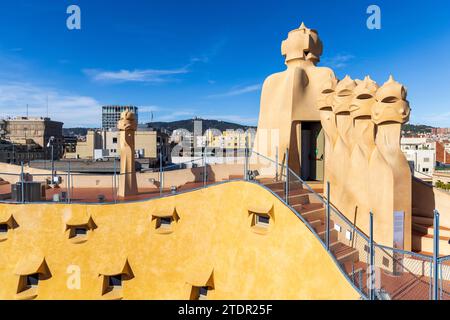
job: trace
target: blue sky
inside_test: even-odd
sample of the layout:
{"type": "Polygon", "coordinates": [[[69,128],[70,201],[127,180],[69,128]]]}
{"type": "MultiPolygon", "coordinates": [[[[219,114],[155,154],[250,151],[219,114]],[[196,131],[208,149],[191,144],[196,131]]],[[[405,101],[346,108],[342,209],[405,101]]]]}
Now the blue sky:
{"type": "Polygon", "coordinates": [[[49,102],[49,113],[52,118],[63,121],[66,126],[100,126],[100,106],[106,104],[132,104],[141,107],[140,120],[149,120],[153,110],[154,120],[168,121],[196,116],[226,120],[246,124],[257,125],[261,84],[268,75],[284,70],[284,60],[280,52],[280,44],[290,30],[298,27],[303,20],[308,27],[317,29],[324,44],[324,52],[320,65],[332,67],[340,78],[348,74],[355,78],[362,78],[367,74],[381,84],[392,74],[407,87],[412,111],[411,122],[450,127],[450,0],[411,1],[342,0],[338,1],[268,0],[195,0],[161,1],[139,0],[3,0],[0,4],[0,117],[26,114],[27,103],[30,115],[45,115],[47,95],[49,102]],[[82,30],[69,31],[66,27],[66,8],[72,4],[80,5],[82,15],[82,30]],[[371,3],[381,7],[382,30],[368,30],[366,9],[371,3]]]}

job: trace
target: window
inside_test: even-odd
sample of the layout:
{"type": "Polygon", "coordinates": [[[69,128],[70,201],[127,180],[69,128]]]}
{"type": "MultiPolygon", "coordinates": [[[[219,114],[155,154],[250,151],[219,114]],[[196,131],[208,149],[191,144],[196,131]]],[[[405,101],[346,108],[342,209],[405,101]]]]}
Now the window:
{"type": "Polygon", "coordinates": [[[87,234],[87,228],[85,227],[76,227],[74,232],[75,234],[75,236],[86,236],[87,234]]]}
{"type": "Polygon", "coordinates": [[[430,158],[424,158],[423,161],[426,162],[430,162],[430,158]]]}
{"type": "Polygon", "coordinates": [[[194,286],[192,287],[191,296],[190,300],[206,300],[209,288],[210,287],[204,286],[206,287],[198,287],[194,286]]]}
{"type": "Polygon", "coordinates": [[[89,229],[87,225],[83,225],[81,226],[71,226],[70,229],[69,238],[72,239],[76,239],[83,238],[87,237],[88,231],[89,229]]]}
{"type": "Polygon", "coordinates": [[[266,227],[268,227],[270,223],[270,217],[269,215],[259,214],[255,214],[255,220],[256,218],[255,224],[259,226],[266,227]]]}
{"type": "Polygon", "coordinates": [[[112,139],[114,144],[117,144],[118,139],[116,138],[118,137],[113,137],[113,139],[112,139]]]}
{"type": "Polygon", "coordinates": [[[29,288],[37,288],[39,281],[39,274],[34,274],[26,276],[26,286],[29,288]]]}
{"type": "Polygon", "coordinates": [[[90,232],[94,230],[96,227],[93,223],[89,222],[88,224],[84,225],[78,225],[66,226],[69,231],[69,238],[72,242],[73,243],[78,244],[86,242],[88,240],[90,232]]]}
{"type": "Polygon", "coordinates": [[[426,173],[429,172],[429,168],[424,168],[423,167],[422,172],[426,173]]]}
{"type": "Polygon", "coordinates": [[[112,300],[123,299],[123,290],[125,286],[124,282],[130,280],[134,278],[133,272],[129,264],[127,259],[123,265],[120,261],[110,261],[108,267],[104,267],[108,270],[104,270],[109,273],[100,272],[103,278],[102,293],[102,298],[105,299],[112,300]],[[110,264],[114,264],[111,266],[110,264]],[[119,262],[119,264],[116,263],[119,262]]]}
{"type": "Polygon", "coordinates": [[[250,204],[247,209],[248,215],[248,220],[250,223],[251,230],[256,233],[262,235],[266,235],[273,226],[275,221],[273,209],[273,203],[259,203],[255,204],[250,204]]]}
{"type": "Polygon", "coordinates": [[[105,298],[112,299],[120,298],[121,299],[123,294],[122,290],[123,288],[122,284],[123,278],[123,274],[117,274],[119,275],[108,276],[104,276],[103,289],[103,295],[105,298]]]}
{"type": "Polygon", "coordinates": [[[5,234],[7,233],[9,228],[7,224],[0,224],[0,236],[1,234],[5,234]]]}
{"type": "Polygon", "coordinates": [[[156,229],[163,228],[170,228],[171,225],[173,220],[173,217],[161,217],[157,219],[156,229]]]}
{"type": "Polygon", "coordinates": [[[201,287],[199,290],[199,300],[203,300],[207,299],[208,289],[208,287],[201,287]]]}
{"type": "Polygon", "coordinates": [[[175,230],[180,217],[179,217],[175,207],[171,208],[165,208],[161,210],[156,210],[152,215],[152,225],[156,233],[161,234],[165,234],[165,235],[173,233],[175,230]]]}
{"type": "Polygon", "coordinates": [[[108,279],[108,284],[111,289],[117,289],[122,288],[122,275],[118,275],[114,276],[109,276],[108,279]]]}

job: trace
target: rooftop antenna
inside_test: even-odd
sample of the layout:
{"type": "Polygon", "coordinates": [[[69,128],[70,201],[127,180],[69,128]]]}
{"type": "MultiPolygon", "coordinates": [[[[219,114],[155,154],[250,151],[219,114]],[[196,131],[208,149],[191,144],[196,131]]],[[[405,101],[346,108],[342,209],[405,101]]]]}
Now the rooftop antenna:
{"type": "Polygon", "coordinates": [[[46,111],[47,115],[47,119],[49,116],[49,101],[48,96],[47,94],[46,101],[46,109],[47,113],[46,111]]]}
{"type": "Polygon", "coordinates": [[[26,108],[26,116],[28,120],[29,114],[29,106],[27,103],[26,108]]]}

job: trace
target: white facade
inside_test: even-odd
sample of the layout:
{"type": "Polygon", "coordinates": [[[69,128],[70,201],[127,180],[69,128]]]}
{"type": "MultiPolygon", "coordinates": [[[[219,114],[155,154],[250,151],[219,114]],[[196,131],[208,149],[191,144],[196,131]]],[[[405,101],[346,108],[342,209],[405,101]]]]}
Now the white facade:
{"type": "Polygon", "coordinates": [[[429,175],[433,174],[436,163],[436,143],[425,138],[401,138],[401,148],[406,157],[408,161],[414,169],[414,171],[424,174],[429,175]]]}

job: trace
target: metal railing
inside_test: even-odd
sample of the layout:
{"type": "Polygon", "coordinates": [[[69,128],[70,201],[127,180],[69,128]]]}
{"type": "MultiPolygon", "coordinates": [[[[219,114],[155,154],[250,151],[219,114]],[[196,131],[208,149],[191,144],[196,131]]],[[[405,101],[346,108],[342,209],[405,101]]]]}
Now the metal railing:
{"type": "MultiPolygon", "coordinates": [[[[450,299],[450,257],[439,258],[439,248],[435,246],[434,257],[389,247],[378,244],[373,241],[373,216],[370,214],[370,234],[366,235],[332,204],[330,197],[330,184],[326,182],[325,195],[321,195],[289,168],[287,164],[273,163],[276,167],[287,168],[287,170],[281,170],[280,180],[284,182],[284,191],[277,193],[283,201],[301,216],[310,217],[303,220],[314,233],[333,257],[344,274],[366,299],[402,299],[413,300],[450,299]],[[303,191],[308,191],[309,203],[305,206],[298,206],[296,198],[300,197],[303,191]],[[304,208],[306,208],[306,214],[301,215],[304,208]],[[313,204],[317,203],[316,210],[313,204]]],[[[257,156],[273,162],[273,160],[254,152],[257,156]]],[[[435,243],[438,243],[439,236],[437,231],[435,235],[435,243]]],[[[439,229],[439,220],[435,224],[435,230],[439,229]]],[[[439,217],[437,211],[435,216],[439,217]]]]}
{"type": "MultiPolygon", "coordinates": [[[[119,162],[114,160],[112,173],[104,173],[74,172],[71,167],[71,162],[67,161],[67,167],[65,171],[46,172],[43,170],[27,167],[22,164],[20,171],[15,173],[5,172],[0,172],[0,177],[9,182],[9,185],[0,184],[0,202],[20,204],[33,203],[85,203],[108,204],[151,199],[206,187],[216,182],[215,175],[212,170],[214,166],[230,168],[230,175],[244,179],[248,168],[248,150],[243,156],[229,159],[223,158],[224,163],[210,164],[216,157],[208,158],[212,155],[205,152],[203,156],[179,163],[174,163],[163,166],[161,160],[159,168],[145,169],[136,174],[138,194],[124,197],[119,196],[120,185],[126,180],[134,179],[132,173],[119,173],[119,162]],[[21,191],[14,190],[21,187],[21,191]],[[31,191],[32,184],[34,189],[31,191]]],[[[220,181],[226,180],[230,176],[225,176],[220,181]]]]}
{"type": "MultiPolygon", "coordinates": [[[[277,152],[276,161],[246,148],[243,160],[230,164],[229,176],[219,179],[220,183],[235,180],[250,180],[261,185],[269,190],[288,206],[306,225],[329,253],[343,274],[364,299],[450,299],[450,256],[440,258],[438,244],[439,235],[436,231],[434,257],[389,247],[373,242],[373,232],[367,235],[359,229],[342,213],[332,204],[330,184],[326,183],[325,190],[315,189],[301,178],[289,165],[289,150],[287,150],[282,164],[278,162],[279,156],[277,152]],[[263,170],[265,165],[272,173],[272,180],[278,181],[280,188],[272,191],[261,179],[255,179],[255,174],[251,169],[263,170]]],[[[80,173],[72,172],[69,161],[67,171],[53,173],[59,179],[50,181],[53,175],[49,173],[31,173],[22,165],[20,173],[0,173],[0,177],[4,177],[19,182],[21,199],[2,199],[0,202],[17,203],[61,202],[66,203],[113,203],[145,200],[173,195],[203,188],[218,182],[206,155],[183,163],[161,166],[155,170],[146,170],[138,177],[139,195],[120,198],[117,192],[122,181],[131,177],[126,174],[116,173],[117,167],[115,162],[113,175],[80,173]],[[27,201],[24,190],[27,183],[40,182],[43,188],[41,201],[27,201]],[[186,181],[179,177],[180,170],[187,170],[193,179],[186,181]]],[[[439,216],[436,211],[435,230],[439,229],[439,216]]],[[[370,230],[373,230],[373,221],[370,217],[370,230]]]]}

